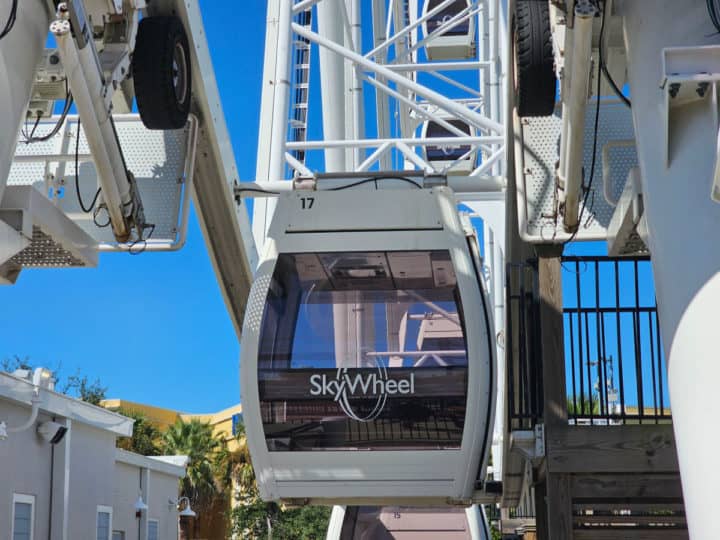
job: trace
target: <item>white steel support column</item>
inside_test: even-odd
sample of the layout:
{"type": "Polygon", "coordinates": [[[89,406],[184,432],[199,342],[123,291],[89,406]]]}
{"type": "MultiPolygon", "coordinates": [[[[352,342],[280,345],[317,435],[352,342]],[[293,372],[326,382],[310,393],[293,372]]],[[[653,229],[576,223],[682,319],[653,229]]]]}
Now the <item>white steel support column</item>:
{"type": "MultiPolygon", "coordinates": [[[[390,137],[391,130],[390,115],[390,104],[388,96],[381,92],[375,92],[377,133],[379,138],[386,138],[390,137]]],[[[373,31],[373,48],[384,42],[385,28],[384,24],[387,16],[387,12],[384,0],[373,0],[372,7],[373,31]]],[[[390,151],[382,156],[380,163],[383,170],[390,170],[392,162],[392,157],[390,151]]],[[[377,60],[381,63],[385,62],[386,56],[384,52],[379,54],[377,60]]],[[[382,78],[378,78],[378,82],[382,83],[386,82],[382,78]]]]}
{"type": "MultiPolygon", "coordinates": [[[[39,0],[25,0],[18,3],[17,16],[13,29],[0,42],[0,87],[0,150],[0,200],[1,200],[13,158],[17,141],[17,135],[25,118],[25,114],[30,98],[30,94],[34,79],[36,66],[42,53],[49,23],[49,14],[46,2],[39,0]]],[[[0,23],[4,26],[7,15],[11,12],[12,0],[0,0],[0,23]]]]}
{"type": "MultiPolygon", "coordinates": [[[[352,64],[345,61],[344,65],[346,85],[349,90],[349,95],[346,95],[346,138],[353,139],[359,139],[364,137],[364,114],[362,84],[362,73],[352,64]]],[[[360,55],[362,42],[361,23],[361,0],[345,0],[346,12],[349,18],[350,36],[351,40],[346,39],[346,46],[360,55]]],[[[362,162],[360,149],[350,149],[346,156],[346,165],[354,170],[362,162]]]]}
{"type": "Polygon", "coordinates": [[[623,4],[624,32],[628,55],[628,72],[644,203],[664,347],[667,358],[670,401],[690,537],[694,540],[714,540],[718,535],[717,488],[720,483],[720,469],[717,465],[717,449],[720,444],[720,434],[715,416],[720,368],[718,357],[718,307],[720,303],[720,251],[713,242],[720,230],[720,205],[710,199],[718,131],[714,110],[717,106],[715,94],[676,108],[668,128],[674,140],[671,158],[667,166],[663,157],[665,94],[662,84],[662,48],[716,44],[720,41],[708,15],[705,2],[678,2],[674,0],[634,0],[623,4]]]}
{"type": "Polygon", "coordinates": [[[560,199],[564,206],[563,222],[566,230],[573,231],[578,227],[580,197],[583,180],[582,168],[585,126],[585,113],[588,99],[591,58],[593,19],[597,9],[585,0],[576,4],[575,11],[573,35],[573,50],[570,78],[565,87],[569,90],[567,99],[563,98],[563,119],[567,115],[567,122],[563,121],[563,130],[561,138],[560,163],[566,167],[559,170],[560,187],[560,199]]]}
{"type": "MultiPolygon", "coordinates": [[[[323,130],[324,139],[345,139],[345,109],[344,62],[342,56],[326,48],[319,49],[323,130]]],[[[318,2],[317,9],[319,35],[341,48],[344,41],[344,33],[342,19],[343,15],[340,4],[341,0],[325,1],[318,2]]],[[[345,157],[345,149],[326,149],[325,154],[325,172],[336,172],[346,170],[345,157]]]]}
{"type": "MultiPolygon", "coordinates": [[[[291,45],[292,0],[270,0],[268,4],[265,52],[260,120],[256,174],[257,182],[263,182],[284,178],[285,156],[289,108],[291,45]]],[[[253,233],[256,245],[261,249],[264,244],[265,235],[275,208],[275,199],[257,200],[253,210],[253,233]]]]}

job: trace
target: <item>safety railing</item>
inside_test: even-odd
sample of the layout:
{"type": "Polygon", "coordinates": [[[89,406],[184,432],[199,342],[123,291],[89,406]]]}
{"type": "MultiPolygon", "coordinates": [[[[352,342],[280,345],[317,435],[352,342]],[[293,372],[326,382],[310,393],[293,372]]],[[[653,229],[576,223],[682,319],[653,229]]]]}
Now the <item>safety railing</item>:
{"type": "MultiPolygon", "coordinates": [[[[665,358],[660,333],[653,279],[649,258],[562,257],[563,318],[564,346],[568,421],[572,425],[609,425],[657,423],[671,423],[665,358]]],[[[507,266],[507,314],[506,327],[507,381],[506,392],[508,412],[507,418],[509,431],[532,429],[543,418],[542,350],[540,338],[540,307],[537,289],[537,264],[533,261],[507,266]]]]}
{"type": "Polygon", "coordinates": [[[571,424],[601,425],[669,422],[671,418],[669,403],[665,360],[661,340],[650,258],[564,257],[562,262],[566,375],[568,415],[571,424]]]}
{"type": "Polygon", "coordinates": [[[506,327],[507,382],[508,418],[509,431],[532,429],[534,425],[541,421],[543,410],[542,364],[540,337],[540,315],[537,288],[537,265],[534,260],[518,264],[508,264],[506,270],[506,292],[507,296],[506,327]]]}

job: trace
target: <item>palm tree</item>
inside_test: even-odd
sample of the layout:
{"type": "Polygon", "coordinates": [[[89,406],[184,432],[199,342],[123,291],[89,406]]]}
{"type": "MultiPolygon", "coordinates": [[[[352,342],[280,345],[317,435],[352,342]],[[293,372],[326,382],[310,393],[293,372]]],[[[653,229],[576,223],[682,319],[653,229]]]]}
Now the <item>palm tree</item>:
{"type": "Polygon", "coordinates": [[[235,450],[232,454],[230,462],[232,467],[231,475],[239,495],[242,496],[256,492],[257,488],[255,475],[251,460],[245,432],[244,424],[239,424],[236,429],[235,438],[238,444],[235,450]]]}
{"type": "MultiPolygon", "coordinates": [[[[191,505],[198,513],[201,518],[212,519],[211,512],[218,496],[224,496],[223,489],[224,482],[218,476],[226,466],[227,455],[222,437],[214,434],[212,426],[197,419],[191,419],[188,423],[179,418],[164,434],[162,447],[164,453],[174,455],[187,455],[189,459],[186,475],[180,482],[181,496],[188,497],[191,505]]],[[[185,539],[189,537],[187,527],[187,523],[181,523],[185,539]]]]}

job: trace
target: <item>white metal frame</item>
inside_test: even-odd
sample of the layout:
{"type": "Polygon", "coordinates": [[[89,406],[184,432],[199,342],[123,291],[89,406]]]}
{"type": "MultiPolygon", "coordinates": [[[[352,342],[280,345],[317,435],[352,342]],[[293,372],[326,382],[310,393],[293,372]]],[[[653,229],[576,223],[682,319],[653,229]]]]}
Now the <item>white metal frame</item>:
{"type": "MultiPolygon", "coordinates": [[[[263,90],[256,181],[260,184],[289,180],[282,170],[287,166],[292,177],[316,175],[309,161],[294,159],[292,152],[325,154],[325,173],[401,170],[408,167],[429,173],[435,170],[423,157],[422,148],[436,143],[416,134],[417,128],[424,119],[439,120],[458,118],[472,125],[475,137],[457,137],[453,144],[469,144],[483,159],[471,173],[479,192],[487,192],[488,177],[500,177],[504,171],[505,132],[503,127],[504,25],[505,12],[499,0],[470,1],[467,8],[429,36],[418,38],[427,17],[451,4],[448,0],[417,17],[421,1],[402,2],[373,0],[372,21],[361,20],[353,2],[333,7],[331,0],[272,0],[268,5],[268,25],[264,77],[269,83],[263,90]],[[292,58],[292,44],[300,39],[319,49],[322,103],[323,139],[287,142],[288,93],[292,58]],[[470,18],[477,53],[474,58],[446,62],[418,60],[417,51],[458,22],[470,18]],[[357,80],[364,81],[364,89],[375,91],[377,138],[365,137],[357,96],[362,89],[357,80]],[[360,25],[372,23],[374,42],[370,51],[358,50],[358,38],[360,25]],[[294,22],[291,17],[309,9],[318,21],[317,30],[294,22]],[[467,85],[468,77],[458,79],[455,74],[474,73],[478,85],[467,85]],[[442,89],[451,86],[463,96],[449,98],[442,89]],[[329,9],[342,24],[327,24],[329,9]],[[354,77],[342,76],[343,69],[352,71],[354,77]],[[349,131],[342,126],[354,126],[349,131]]],[[[256,245],[264,244],[275,201],[255,201],[253,229],[256,245]]],[[[464,191],[470,199],[476,197],[471,188],[464,191]]],[[[502,194],[505,185],[495,183],[497,192],[502,194]]]]}
{"type": "Polygon", "coordinates": [[[311,499],[328,502],[356,504],[360,501],[419,501],[445,504],[450,500],[470,501],[474,493],[476,471],[485,465],[488,453],[493,422],[495,387],[487,374],[496,372],[492,318],[484,290],[478,284],[466,236],[459,218],[453,193],[448,188],[436,188],[431,191],[410,189],[387,190],[379,201],[373,191],[314,192],[316,215],[301,210],[301,200],[308,193],[294,192],[281,195],[252,293],[243,329],[244,339],[241,356],[241,386],[248,440],[261,495],[266,499],[311,499]],[[412,249],[449,249],[454,265],[466,320],[468,324],[468,389],[464,429],[460,450],[404,451],[366,451],[268,452],[261,420],[257,374],[260,325],[271,278],[279,253],[350,251],[402,251],[412,249]],[[341,230],[349,228],[356,231],[337,233],[313,233],[312,230],[341,230]],[[433,467],[428,468],[428,459],[433,459],[433,467]],[[288,228],[294,229],[292,234],[285,234],[288,228]],[[417,231],[401,229],[419,227],[417,231]],[[354,210],[347,206],[351,199],[354,210]],[[484,322],[489,323],[489,335],[484,322]]]}
{"type": "MultiPolygon", "coordinates": [[[[176,251],[182,248],[186,242],[191,196],[193,187],[198,131],[198,118],[192,114],[188,118],[184,166],[180,180],[174,178],[180,189],[178,214],[174,238],[159,240],[149,239],[143,242],[142,251],[176,251]]],[[[73,145],[67,142],[74,139],[79,117],[75,115],[68,115],[56,139],[59,151],[45,154],[16,155],[13,163],[42,163],[46,176],[36,179],[44,182],[46,191],[57,188],[56,182],[64,180],[67,164],[75,162],[75,154],[69,150],[73,145]]],[[[124,243],[100,241],[91,249],[103,252],[120,252],[133,250],[133,243],[124,243]]],[[[136,114],[118,114],[113,117],[117,126],[123,123],[140,123],[140,117],[136,114]]],[[[78,163],[93,162],[93,154],[78,153],[78,163]]],[[[59,119],[56,115],[39,124],[39,126],[52,125],[59,119]]],[[[63,206],[56,201],[51,198],[51,203],[57,206],[63,206]]],[[[72,193],[73,188],[68,185],[65,189],[72,193]]],[[[91,134],[83,132],[85,137],[89,138],[91,134]]],[[[74,194],[66,196],[74,199],[74,194]]],[[[152,221],[152,215],[146,216],[152,221]]]]}
{"type": "Polygon", "coordinates": [[[35,495],[22,494],[13,492],[11,517],[10,538],[14,538],[15,512],[15,507],[16,503],[25,504],[31,504],[31,517],[30,536],[29,540],[34,540],[35,510],[35,505],[36,499],[35,495]]]}

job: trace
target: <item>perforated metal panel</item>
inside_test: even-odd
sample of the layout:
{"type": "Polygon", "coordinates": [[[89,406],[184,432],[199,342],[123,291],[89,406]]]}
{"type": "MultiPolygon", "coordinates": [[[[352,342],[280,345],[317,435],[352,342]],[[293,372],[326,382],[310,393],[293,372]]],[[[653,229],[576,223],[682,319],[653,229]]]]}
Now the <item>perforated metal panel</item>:
{"type": "Polygon", "coordinates": [[[31,244],[9,260],[11,263],[24,268],[47,268],[70,267],[83,267],[87,266],[86,262],[75,256],[60,243],[55,241],[52,237],[44,233],[39,227],[35,226],[33,230],[31,244]]]}
{"type": "MultiPolygon", "coordinates": [[[[559,160],[559,148],[562,123],[559,107],[553,116],[544,118],[524,118],[519,121],[521,137],[517,138],[516,155],[522,157],[516,168],[519,193],[521,197],[520,227],[535,242],[562,241],[568,237],[562,226],[562,217],[557,215],[556,180],[556,167],[559,160]],[[523,199],[521,193],[527,194],[523,199]]],[[[618,101],[601,103],[599,115],[595,165],[591,191],[587,199],[588,205],[582,215],[582,222],[575,240],[604,240],[614,209],[603,197],[602,147],[610,142],[634,139],[632,119],[629,109],[618,101]]],[[[638,165],[635,147],[615,147],[610,150],[611,194],[616,201],[622,192],[630,168],[638,165]]],[[[587,186],[591,169],[596,105],[592,101],[587,108],[585,125],[584,156],[585,183],[587,186]]]]}
{"type": "MultiPolygon", "coordinates": [[[[188,183],[192,174],[192,168],[195,122],[193,118],[184,129],[169,131],[153,131],[145,129],[138,115],[116,115],[114,120],[128,170],[135,176],[143,204],[147,222],[155,225],[150,242],[171,244],[177,241],[179,229],[183,226],[181,211],[185,204],[184,198],[189,196],[188,183]]],[[[77,199],[75,183],[75,158],[78,117],[69,117],[60,132],[47,141],[25,144],[21,133],[8,181],[9,185],[31,185],[51,199],[55,205],[106,249],[117,247],[110,227],[105,226],[108,219],[105,210],[100,210],[95,217],[82,211],[77,199]]],[[[84,132],[81,127],[78,144],[78,182],[81,196],[85,206],[89,206],[98,188],[98,178],[84,132]]],[[[35,136],[48,134],[57,120],[57,117],[40,122],[35,131],[35,136]]],[[[33,129],[31,124],[25,129],[33,129]]]]}

